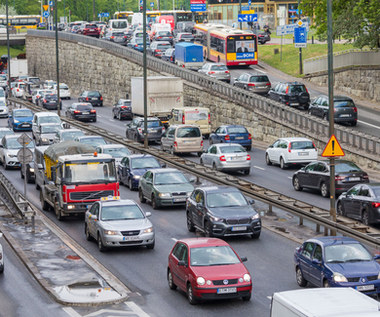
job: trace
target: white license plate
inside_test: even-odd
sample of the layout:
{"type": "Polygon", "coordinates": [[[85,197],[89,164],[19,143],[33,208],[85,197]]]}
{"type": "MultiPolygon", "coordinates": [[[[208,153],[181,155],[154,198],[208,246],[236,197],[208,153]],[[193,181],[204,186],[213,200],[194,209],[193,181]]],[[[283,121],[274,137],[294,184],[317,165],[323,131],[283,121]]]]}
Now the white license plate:
{"type": "Polygon", "coordinates": [[[89,112],[84,112],[81,114],[89,114],[89,112]]]}
{"type": "Polygon", "coordinates": [[[290,103],[291,106],[298,106],[300,104],[298,103],[290,103]]]}
{"type": "Polygon", "coordinates": [[[360,177],[349,177],[348,180],[351,181],[360,181],[360,177]]]}
{"type": "Polygon", "coordinates": [[[235,137],[236,140],[240,140],[244,139],[244,137],[235,137]]]}
{"type": "Polygon", "coordinates": [[[307,152],[298,152],[298,155],[301,156],[307,156],[310,154],[307,152]]]}
{"type": "Polygon", "coordinates": [[[237,292],[237,288],[236,287],[232,287],[230,288],[221,288],[217,289],[217,294],[222,294],[235,293],[237,292]]]}
{"type": "Polygon", "coordinates": [[[92,98],[92,100],[98,100],[98,98],[92,98]]]}
{"type": "Polygon", "coordinates": [[[363,286],[358,286],[355,288],[359,291],[365,291],[374,290],[374,285],[361,285],[363,286]]]}
{"type": "Polygon", "coordinates": [[[247,227],[245,226],[240,226],[238,227],[232,227],[231,231],[246,231],[247,229],[247,227]]]}
{"type": "Polygon", "coordinates": [[[340,117],[351,117],[351,115],[349,114],[341,114],[340,117]]]}
{"type": "Polygon", "coordinates": [[[124,236],[123,239],[123,241],[140,240],[140,237],[138,236],[124,236]]]}
{"type": "Polygon", "coordinates": [[[185,202],[186,200],[186,198],[184,197],[182,198],[174,198],[173,201],[176,202],[185,202]]]}

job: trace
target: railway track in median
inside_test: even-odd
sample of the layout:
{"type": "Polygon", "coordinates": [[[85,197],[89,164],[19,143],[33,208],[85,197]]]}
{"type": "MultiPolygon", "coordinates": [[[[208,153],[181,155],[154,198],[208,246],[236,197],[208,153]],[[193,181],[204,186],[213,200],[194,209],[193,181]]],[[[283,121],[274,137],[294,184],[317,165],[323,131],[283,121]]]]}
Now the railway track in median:
{"type": "MultiPolygon", "coordinates": [[[[61,116],[62,121],[95,135],[99,135],[115,143],[123,144],[133,150],[139,152],[152,155],[162,161],[197,177],[222,185],[234,186],[240,190],[246,195],[262,202],[268,204],[270,210],[274,207],[276,207],[293,214],[301,219],[307,219],[319,226],[334,230],[344,235],[350,236],[370,245],[376,249],[380,249],[380,230],[362,224],[342,216],[337,216],[337,222],[330,221],[330,214],[328,210],[322,209],[255,184],[227,174],[219,172],[181,157],[169,154],[159,149],[150,147],[146,148],[141,144],[128,139],[101,128],[77,121],[61,116]]],[[[9,103],[13,106],[23,106],[28,108],[35,112],[46,111],[29,102],[22,100],[10,98],[9,103]]]]}

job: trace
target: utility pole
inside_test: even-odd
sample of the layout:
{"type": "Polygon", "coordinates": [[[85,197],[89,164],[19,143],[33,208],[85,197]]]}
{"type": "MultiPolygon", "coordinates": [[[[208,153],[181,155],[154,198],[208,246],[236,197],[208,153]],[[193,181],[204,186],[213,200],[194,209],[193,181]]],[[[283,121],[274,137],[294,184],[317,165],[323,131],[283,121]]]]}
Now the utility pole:
{"type": "Polygon", "coordinates": [[[11,65],[10,59],[11,61],[10,50],[9,31],[9,17],[8,8],[9,10],[8,0],[6,0],[6,16],[7,34],[7,63],[8,81],[8,95],[7,93],[8,98],[10,97],[11,89],[11,68],[10,63],[11,65]]]}
{"type": "MultiPolygon", "coordinates": [[[[299,51],[299,73],[300,75],[303,74],[302,56],[302,49],[300,46],[299,51]]],[[[300,0],[298,0],[298,8],[297,6],[298,12],[298,19],[301,20],[300,15],[301,17],[300,12],[300,0]]]]}
{"type": "MultiPolygon", "coordinates": [[[[241,14],[242,10],[242,5],[241,0],[239,0],[239,14],[241,14]]],[[[240,22],[240,30],[242,30],[242,22],[240,22]]]]}
{"type": "Polygon", "coordinates": [[[95,0],[93,0],[93,21],[97,20],[96,19],[95,4],[95,0]]]}
{"type": "Polygon", "coordinates": [[[60,98],[60,91],[59,72],[59,51],[58,32],[58,7],[58,2],[59,1],[55,0],[54,4],[55,16],[55,27],[56,47],[56,72],[57,92],[57,97],[58,101],[57,112],[58,116],[60,116],[60,107],[61,103],[60,98]]]}
{"type": "Polygon", "coordinates": [[[147,0],[143,0],[143,91],[144,97],[143,95],[144,109],[144,148],[148,148],[147,129],[147,57],[146,46],[147,42],[146,31],[146,16],[147,0]]]}

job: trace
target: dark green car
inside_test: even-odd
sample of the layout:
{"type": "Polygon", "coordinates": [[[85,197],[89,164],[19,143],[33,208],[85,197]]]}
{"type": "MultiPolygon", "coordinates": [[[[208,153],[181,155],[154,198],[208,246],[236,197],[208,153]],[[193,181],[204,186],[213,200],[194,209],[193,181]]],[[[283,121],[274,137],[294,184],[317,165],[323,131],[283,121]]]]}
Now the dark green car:
{"type": "Polygon", "coordinates": [[[182,172],[176,169],[168,168],[163,168],[159,169],[152,169],[147,171],[140,180],[139,185],[139,197],[141,202],[144,203],[150,199],[153,209],[157,209],[162,206],[170,206],[185,205],[187,199],[191,194],[194,189],[194,187],[182,172]]]}

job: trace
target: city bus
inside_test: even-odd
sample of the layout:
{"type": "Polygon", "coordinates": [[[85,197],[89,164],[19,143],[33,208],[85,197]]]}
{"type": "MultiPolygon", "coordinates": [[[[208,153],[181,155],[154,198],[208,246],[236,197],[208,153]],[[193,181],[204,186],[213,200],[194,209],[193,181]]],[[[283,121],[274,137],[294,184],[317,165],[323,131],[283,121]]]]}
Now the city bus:
{"type": "Polygon", "coordinates": [[[179,22],[190,22],[192,21],[196,23],[203,23],[204,20],[207,20],[207,16],[208,16],[207,12],[196,12],[181,10],[167,10],[163,11],[147,11],[147,17],[148,23],[150,22],[154,23],[155,22],[155,18],[159,16],[165,16],[169,15],[174,17],[174,21],[175,25],[179,22]]]}
{"type": "Polygon", "coordinates": [[[247,65],[254,65],[258,63],[257,38],[255,34],[233,28],[220,24],[198,24],[194,26],[195,32],[195,43],[202,45],[204,53],[204,58],[216,62],[225,64],[226,66],[247,65]]]}
{"type": "MultiPolygon", "coordinates": [[[[10,25],[16,29],[36,29],[38,25],[38,24],[43,22],[42,17],[39,15],[18,15],[16,16],[8,16],[8,18],[10,25]]],[[[0,24],[5,25],[6,25],[6,16],[1,14],[0,19],[0,24]]]]}

